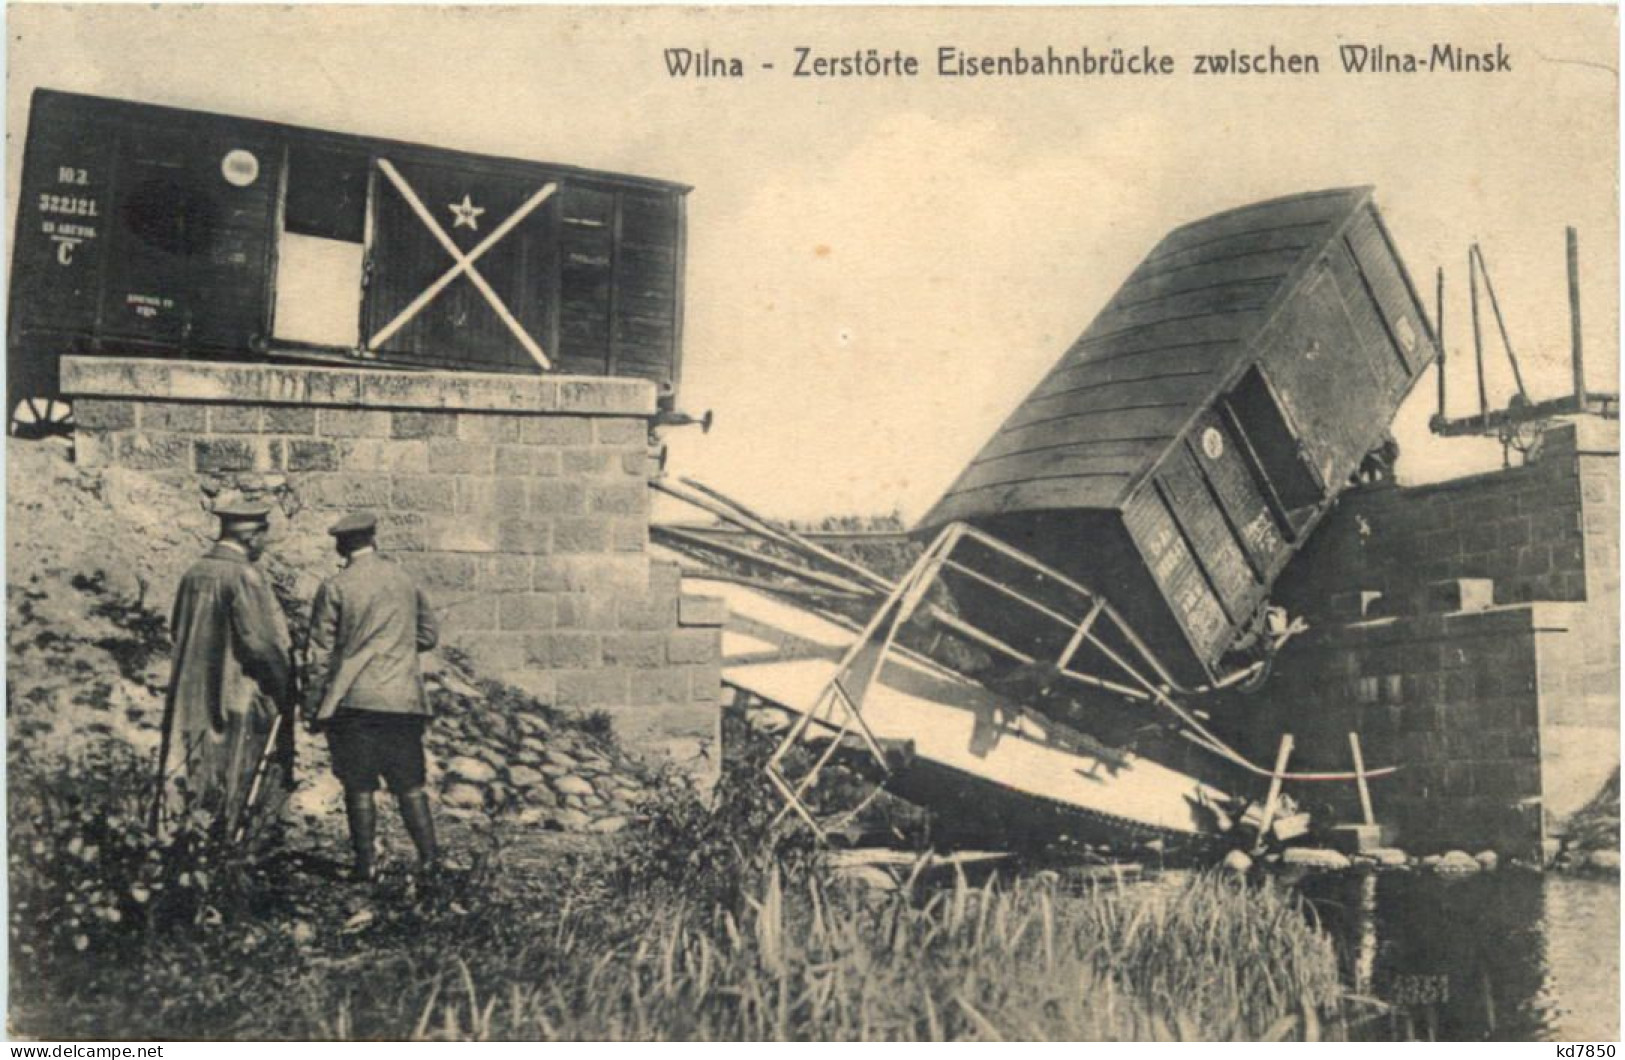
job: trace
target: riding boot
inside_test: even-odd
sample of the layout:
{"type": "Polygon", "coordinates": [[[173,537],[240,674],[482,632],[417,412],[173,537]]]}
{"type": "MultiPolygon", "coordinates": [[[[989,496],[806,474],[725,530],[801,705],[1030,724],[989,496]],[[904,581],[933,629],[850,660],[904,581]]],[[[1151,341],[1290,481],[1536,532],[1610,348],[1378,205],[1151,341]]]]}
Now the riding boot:
{"type": "Polygon", "coordinates": [[[347,791],[345,793],[345,805],[355,859],[353,872],[356,880],[368,881],[374,878],[376,851],[376,808],[372,791],[347,791]]]}
{"type": "Polygon", "coordinates": [[[421,866],[431,870],[439,865],[439,853],[429,799],[426,792],[421,789],[399,796],[398,803],[404,825],[418,852],[421,866]]]}

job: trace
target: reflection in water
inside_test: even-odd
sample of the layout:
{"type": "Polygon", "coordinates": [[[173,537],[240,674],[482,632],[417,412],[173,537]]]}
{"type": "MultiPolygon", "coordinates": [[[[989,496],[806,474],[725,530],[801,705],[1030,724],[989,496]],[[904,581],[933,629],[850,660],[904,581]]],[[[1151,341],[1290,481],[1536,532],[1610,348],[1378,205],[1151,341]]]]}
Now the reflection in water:
{"type": "Polygon", "coordinates": [[[1392,1006],[1389,1013],[1358,1028],[1364,1036],[1448,1040],[1616,1040],[1619,1036],[1619,890],[1617,882],[1502,870],[1458,879],[1405,873],[1308,877],[1301,887],[1342,952],[1347,980],[1356,993],[1381,999],[1392,1006]]]}

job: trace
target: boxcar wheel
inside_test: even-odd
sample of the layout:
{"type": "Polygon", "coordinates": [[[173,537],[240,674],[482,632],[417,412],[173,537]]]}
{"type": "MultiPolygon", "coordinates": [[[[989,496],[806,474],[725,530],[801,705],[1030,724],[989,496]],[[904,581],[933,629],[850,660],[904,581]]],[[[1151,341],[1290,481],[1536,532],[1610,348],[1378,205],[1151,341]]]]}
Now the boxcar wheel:
{"type": "Polygon", "coordinates": [[[10,432],[13,437],[28,439],[69,435],[73,428],[72,404],[65,399],[40,396],[24,398],[14,407],[10,421],[10,432]]]}

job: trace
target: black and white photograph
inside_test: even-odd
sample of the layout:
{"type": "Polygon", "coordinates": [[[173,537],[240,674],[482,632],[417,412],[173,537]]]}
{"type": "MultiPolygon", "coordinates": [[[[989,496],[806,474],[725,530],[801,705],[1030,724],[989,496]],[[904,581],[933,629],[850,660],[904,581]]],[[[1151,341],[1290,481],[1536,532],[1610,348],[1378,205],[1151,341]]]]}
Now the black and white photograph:
{"type": "Polygon", "coordinates": [[[974,7],[10,4],[6,9],[6,1037],[162,1058],[161,1043],[603,1041],[1537,1042],[1604,1058],[1620,1038],[1619,19],[1613,5],[974,7]]]}

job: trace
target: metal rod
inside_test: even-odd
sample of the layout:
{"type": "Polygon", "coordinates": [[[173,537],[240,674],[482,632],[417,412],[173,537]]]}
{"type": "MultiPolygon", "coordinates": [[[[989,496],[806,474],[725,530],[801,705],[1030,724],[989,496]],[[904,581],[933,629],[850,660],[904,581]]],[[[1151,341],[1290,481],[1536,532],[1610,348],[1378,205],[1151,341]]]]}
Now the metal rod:
{"type": "Polygon", "coordinates": [[[843,578],[805,569],[785,560],[755,552],[730,542],[710,540],[683,530],[670,527],[651,526],[651,532],[668,537],[694,548],[706,549],[811,582],[824,588],[857,596],[874,596],[874,590],[843,578]]]}
{"type": "Polygon", "coordinates": [[[1445,315],[1444,296],[1444,269],[1439,265],[1436,276],[1436,331],[1438,343],[1437,374],[1437,388],[1438,415],[1441,420],[1446,416],[1446,348],[1444,328],[1445,315]]]}
{"type": "Polygon", "coordinates": [[[883,591],[890,591],[893,585],[885,579],[864,567],[801,537],[795,532],[770,521],[735,500],[704,484],[684,476],[679,481],[690,488],[733,508],[741,515],[794,546],[835,566],[883,591]]]}
{"type": "MultiPolygon", "coordinates": [[[[756,536],[764,538],[795,552],[827,562],[884,592],[890,592],[892,585],[879,576],[858,565],[845,560],[795,537],[747,513],[731,509],[724,503],[656,479],[649,481],[650,487],[716,516],[756,536]]],[[[694,486],[710,494],[716,493],[684,479],[685,487],[694,486]]]]}
{"type": "Polygon", "coordinates": [[[1511,366],[1519,393],[1527,404],[1529,398],[1515,352],[1510,340],[1493,286],[1489,270],[1481,248],[1475,244],[1474,251],[1477,255],[1485,287],[1508,360],[1511,366]]]}
{"type": "Polygon", "coordinates": [[[1293,736],[1288,732],[1282,736],[1274,769],[1271,775],[1271,781],[1259,827],[1258,837],[1254,848],[1255,852],[1263,848],[1275,815],[1283,777],[1293,746],[1293,736]]]}
{"type": "Polygon", "coordinates": [[[1470,298],[1480,415],[1488,415],[1488,403],[1484,368],[1478,293],[1478,271],[1475,244],[1469,249],[1470,298]]]}
{"type": "Polygon", "coordinates": [[[1574,396],[1581,411],[1585,410],[1586,392],[1583,358],[1578,262],[1577,231],[1573,226],[1566,228],[1566,248],[1569,298],[1571,321],[1571,358],[1574,396]]]}
{"type": "Polygon", "coordinates": [[[1374,814],[1369,789],[1366,778],[1362,752],[1358,734],[1352,731],[1348,735],[1355,769],[1356,781],[1364,822],[1367,826],[1375,824],[1374,814]]]}

